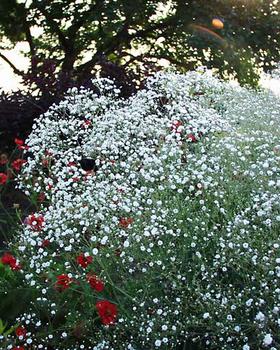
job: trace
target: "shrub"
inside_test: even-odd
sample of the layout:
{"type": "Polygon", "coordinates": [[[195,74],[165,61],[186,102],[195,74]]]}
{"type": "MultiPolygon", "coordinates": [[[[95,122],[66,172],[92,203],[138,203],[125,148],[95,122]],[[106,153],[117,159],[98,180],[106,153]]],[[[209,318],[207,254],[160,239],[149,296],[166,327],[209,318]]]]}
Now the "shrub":
{"type": "Polygon", "coordinates": [[[6,93],[2,92],[0,96],[0,128],[1,132],[0,143],[0,150],[11,153],[14,148],[14,139],[17,137],[26,138],[29,133],[30,133],[34,119],[38,118],[40,114],[46,112],[52,103],[58,102],[58,99],[51,97],[42,99],[25,92],[18,92],[12,93],[6,93]]]}
{"type": "MultiPolygon", "coordinates": [[[[125,100],[119,97],[120,90],[108,79],[95,80],[96,91],[72,88],[68,96],[37,120],[26,142],[28,146],[27,160],[18,179],[20,188],[38,203],[39,209],[24,220],[17,239],[9,246],[22,270],[13,272],[24,276],[26,285],[36,291],[36,296],[28,309],[16,318],[15,323],[20,329],[2,340],[9,350],[20,346],[38,349],[192,349],[196,347],[214,349],[277,349],[280,345],[279,331],[280,293],[279,222],[279,167],[280,153],[278,124],[280,100],[264,92],[258,93],[224,83],[206,73],[193,72],[183,75],[174,73],[158,74],[149,80],[146,89],[125,100]]],[[[11,263],[4,266],[12,270],[11,263]]]]}

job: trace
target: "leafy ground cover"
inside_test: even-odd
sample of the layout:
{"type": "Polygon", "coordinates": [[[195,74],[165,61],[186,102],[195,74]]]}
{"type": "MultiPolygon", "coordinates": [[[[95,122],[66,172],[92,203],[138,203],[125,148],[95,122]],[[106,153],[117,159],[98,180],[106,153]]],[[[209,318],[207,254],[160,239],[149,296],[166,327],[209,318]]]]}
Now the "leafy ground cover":
{"type": "MultiPolygon", "coordinates": [[[[280,251],[279,232],[280,222],[279,193],[280,183],[279,100],[273,95],[232,86],[213,77],[207,72],[191,72],[184,75],[173,73],[158,74],[149,80],[145,89],[127,99],[122,99],[112,81],[105,79],[95,80],[96,91],[73,88],[65,99],[37,120],[26,142],[17,139],[17,146],[23,149],[25,160],[17,180],[20,188],[35,206],[34,212],[24,218],[1,261],[1,290],[3,301],[20,294],[25,302],[2,321],[7,323],[0,341],[8,349],[207,349],[278,349],[280,345],[280,251]]],[[[4,171],[0,177],[3,186],[7,179],[4,171]]]]}

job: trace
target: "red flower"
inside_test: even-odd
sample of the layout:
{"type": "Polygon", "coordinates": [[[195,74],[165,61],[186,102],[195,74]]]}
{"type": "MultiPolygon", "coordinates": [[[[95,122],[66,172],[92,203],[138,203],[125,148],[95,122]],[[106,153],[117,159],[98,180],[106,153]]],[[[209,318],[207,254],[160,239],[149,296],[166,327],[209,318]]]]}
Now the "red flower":
{"type": "Polygon", "coordinates": [[[18,149],[21,150],[28,150],[29,148],[29,146],[25,145],[23,140],[21,139],[15,138],[15,140],[14,141],[17,146],[18,149]]]}
{"type": "Polygon", "coordinates": [[[17,261],[15,257],[9,253],[4,253],[4,254],[1,259],[1,262],[5,265],[9,265],[12,270],[19,270],[21,267],[21,265],[17,263],[17,261]]]}
{"type": "Polygon", "coordinates": [[[16,171],[20,171],[20,170],[22,166],[22,165],[26,163],[26,160],[22,159],[18,159],[12,162],[12,166],[16,171]]]}
{"type": "Polygon", "coordinates": [[[41,247],[43,247],[44,248],[49,246],[50,242],[50,241],[46,239],[45,241],[44,239],[41,245],[41,247]]]}
{"type": "Polygon", "coordinates": [[[91,256],[84,257],[86,256],[83,254],[81,254],[76,257],[76,261],[81,267],[85,268],[90,264],[92,263],[93,259],[91,256]]]}
{"type": "Polygon", "coordinates": [[[62,274],[60,275],[56,276],[57,280],[55,284],[55,289],[61,292],[69,288],[71,283],[73,282],[73,279],[71,278],[66,274],[62,274]]]}
{"type": "Polygon", "coordinates": [[[122,217],[121,219],[120,217],[119,224],[122,228],[126,228],[131,224],[132,224],[134,220],[132,219],[134,218],[128,218],[122,217]]]}
{"type": "Polygon", "coordinates": [[[82,125],[85,129],[86,128],[90,126],[92,125],[90,124],[92,124],[90,120],[85,120],[82,125]]]}
{"type": "Polygon", "coordinates": [[[0,173],[0,185],[4,185],[7,181],[8,180],[8,176],[4,173],[0,173]]]}
{"type": "Polygon", "coordinates": [[[18,347],[14,347],[10,350],[24,350],[26,349],[22,346],[16,346],[18,347]]]}
{"type": "Polygon", "coordinates": [[[76,162],[69,162],[67,165],[67,167],[76,167],[77,166],[76,162]]]}
{"type": "Polygon", "coordinates": [[[34,215],[36,214],[31,214],[26,218],[25,223],[30,226],[35,231],[41,231],[43,227],[44,223],[44,217],[42,215],[36,216],[34,215]]]}
{"type": "Polygon", "coordinates": [[[188,137],[186,138],[192,142],[197,142],[197,139],[194,134],[189,134],[186,136],[188,137]]]}
{"type": "Polygon", "coordinates": [[[90,285],[90,287],[98,292],[102,292],[104,289],[104,284],[96,275],[88,273],[86,277],[88,282],[90,285]]]}
{"type": "Polygon", "coordinates": [[[10,264],[10,266],[13,271],[17,271],[21,269],[21,265],[17,263],[14,263],[10,264]]]}
{"type": "Polygon", "coordinates": [[[27,332],[25,328],[22,326],[20,326],[16,328],[15,333],[18,337],[23,337],[23,338],[25,337],[27,332]]]}
{"type": "Polygon", "coordinates": [[[1,261],[3,264],[10,265],[12,263],[16,262],[16,258],[12,255],[9,253],[4,253],[4,254],[1,259],[1,261]]]}
{"type": "Polygon", "coordinates": [[[99,315],[103,324],[108,325],[115,323],[117,315],[117,309],[116,305],[106,300],[103,300],[96,303],[96,308],[99,315]]]}
{"type": "Polygon", "coordinates": [[[15,138],[14,141],[17,146],[23,146],[24,145],[24,141],[21,139],[15,138]]]}

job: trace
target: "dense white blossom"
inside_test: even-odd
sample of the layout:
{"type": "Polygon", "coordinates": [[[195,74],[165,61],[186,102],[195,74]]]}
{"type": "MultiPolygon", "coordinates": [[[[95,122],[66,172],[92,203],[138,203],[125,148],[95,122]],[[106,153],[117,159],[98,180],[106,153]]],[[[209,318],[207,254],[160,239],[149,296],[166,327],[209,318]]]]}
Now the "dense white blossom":
{"type": "Polygon", "coordinates": [[[37,120],[26,142],[29,147],[27,161],[19,177],[19,187],[37,200],[43,196],[37,212],[27,218],[19,231],[14,247],[19,250],[26,284],[33,287],[38,293],[37,305],[30,305],[30,314],[23,314],[18,321],[33,333],[25,341],[46,350],[53,338],[67,344],[60,349],[177,349],[180,344],[201,343],[205,348],[246,350],[279,345],[280,271],[280,247],[279,236],[280,199],[279,100],[265,92],[254,92],[222,82],[208,73],[191,72],[186,74],[162,73],[150,78],[145,89],[124,101],[111,81],[104,79],[94,81],[100,92],[72,89],[67,97],[37,120]],[[118,306],[118,317],[114,326],[101,326],[96,319],[95,302],[106,297],[118,306]],[[89,268],[103,280],[105,287],[102,295],[89,290],[86,274],[76,262],[76,256],[82,253],[93,260],[89,268]],[[71,288],[66,299],[55,288],[57,275],[66,274],[71,288]],[[63,314],[64,329],[54,332],[39,310],[45,310],[53,323],[63,314]],[[67,343],[70,334],[76,343],[67,343]],[[84,332],[84,337],[75,337],[78,332],[84,332]]]}

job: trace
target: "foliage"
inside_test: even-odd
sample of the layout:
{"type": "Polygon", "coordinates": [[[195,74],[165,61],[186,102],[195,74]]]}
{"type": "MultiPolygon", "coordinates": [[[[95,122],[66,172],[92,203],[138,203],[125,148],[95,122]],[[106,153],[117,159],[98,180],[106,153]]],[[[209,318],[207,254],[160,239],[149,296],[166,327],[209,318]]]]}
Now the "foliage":
{"type": "MultiPolygon", "coordinates": [[[[0,129],[1,133],[0,142],[0,151],[5,152],[12,152],[14,145],[14,139],[18,137],[26,139],[31,130],[33,121],[46,111],[52,104],[57,103],[62,99],[66,90],[74,86],[80,86],[75,81],[67,79],[67,76],[62,75],[58,78],[54,71],[54,63],[50,58],[41,64],[34,59],[37,69],[36,73],[29,73],[24,76],[25,83],[29,91],[19,91],[12,93],[0,92],[0,129]],[[40,91],[39,97],[35,95],[33,89],[35,85],[40,91]]],[[[130,74],[124,71],[122,67],[107,63],[103,67],[102,76],[109,76],[114,79],[115,83],[121,90],[122,97],[127,97],[135,93],[136,87],[130,74]]],[[[85,87],[94,89],[90,77],[81,83],[85,87]]]]}
{"type": "MultiPolygon", "coordinates": [[[[151,1],[137,0],[133,2],[125,0],[107,1],[78,1],[58,0],[54,1],[38,0],[25,1],[5,0],[0,3],[0,34],[9,41],[9,46],[23,39],[29,43],[30,70],[27,76],[28,82],[30,74],[37,77],[33,81],[35,88],[42,89],[41,78],[41,70],[46,61],[51,60],[53,72],[49,74],[50,81],[55,76],[57,81],[62,81],[67,85],[67,81],[75,81],[79,85],[100,70],[104,71],[108,65],[113,64],[123,69],[127,76],[126,80],[134,84],[148,72],[162,66],[163,62],[158,60],[163,59],[184,71],[194,68],[199,64],[216,68],[223,76],[234,75],[243,84],[257,85],[259,66],[266,71],[272,69],[279,60],[279,2],[267,0],[252,0],[244,2],[240,0],[190,1],[175,0],[151,1]],[[212,18],[218,18],[224,23],[223,27],[215,27],[211,24],[212,18]],[[41,31],[35,35],[35,27],[41,31]]],[[[1,52],[0,57],[10,64],[16,73],[27,77],[1,52]]]]}
{"type": "Polygon", "coordinates": [[[96,349],[195,349],[274,349],[279,348],[279,298],[280,258],[279,225],[280,221],[279,174],[280,147],[279,142],[279,100],[264,92],[255,92],[223,83],[207,73],[191,72],[185,75],[173,73],[159,74],[147,82],[147,88],[127,99],[120,98],[120,91],[109,79],[95,80],[95,90],[72,88],[67,97],[37,120],[25,144],[17,141],[19,147],[28,148],[27,159],[18,178],[20,188],[37,203],[36,211],[25,218],[10,249],[14,255],[1,256],[6,269],[16,276],[23,276],[25,286],[38,292],[36,298],[9,326],[18,325],[16,332],[3,338],[4,346],[65,349],[89,348],[96,349]]]}
{"type": "Polygon", "coordinates": [[[14,93],[8,93],[2,92],[0,96],[0,131],[1,129],[0,148],[1,151],[12,151],[14,148],[14,138],[19,136],[25,139],[31,130],[33,120],[48,109],[52,103],[58,102],[58,98],[50,97],[38,98],[29,93],[19,91],[14,93]]]}

